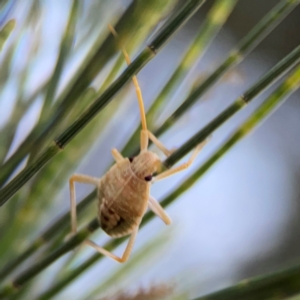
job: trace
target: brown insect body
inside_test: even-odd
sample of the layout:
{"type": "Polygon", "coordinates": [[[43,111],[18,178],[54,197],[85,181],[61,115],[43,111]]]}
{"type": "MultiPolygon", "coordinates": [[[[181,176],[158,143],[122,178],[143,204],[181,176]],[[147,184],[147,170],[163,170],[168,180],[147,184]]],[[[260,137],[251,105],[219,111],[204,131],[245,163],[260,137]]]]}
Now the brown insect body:
{"type": "Polygon", "coordinates": [[[157,155],[150,151],[144,151],[132,159],[125,158],[113,165],[101,180],[98,191],[98,218],[101,228],[109,235],[113,237],[119,237],[131,234],[139,225],[148,206],[148,202],[150,194],[150,184],[153,173],[157,171],[160,161],[157,155]]]}
{"type": "MultiPolygon", "coordinates": [[[[81,174],[74,174],[69,181],[70,189],[71,211],[71,221],[72,235],[77,232],[76,198],[75,189],[75,182],[96,185],[98,192],[98,220],[101,227],[107,234],[113,237],[119,237],[130,235],[128,243],[121,257],[117,256],[90,240],[85,240],[84,242],[95,249],[100,253],[122,263],[128,259],[132,250],[142,218],[144,215],[147,207],[160,218],[167,225],[171,224],[171,220],[159,203],[150,193],[150,186],[153,174],[160,168],[161,162],[156,154],[148,150],[148,144],[150,139],[168,158],[173,151],[167,149],[147,128],[144,106],[141,91],[138,84],[137,78],[133,75],[132,79],[135,86],[140,110],[141,122],[142,127],[140,139],[140,154],[133,158],[124,158],[116,149],[112,149],[112,154],[116,162],[106,174],[101,179],[81,174]]],[[[186,169],[190,166],[206,142],[206,140],[196,147],[193,154],[187,162],[168,170],[166,170],[153,178],[153,181],[161,180],[186,169]]],[[[130,64],[130,59],[125,49],[121,48],[128,64],[130,64]]],[[[110,26],[111,32],[116,36],[114,29],[110,26]]]]}

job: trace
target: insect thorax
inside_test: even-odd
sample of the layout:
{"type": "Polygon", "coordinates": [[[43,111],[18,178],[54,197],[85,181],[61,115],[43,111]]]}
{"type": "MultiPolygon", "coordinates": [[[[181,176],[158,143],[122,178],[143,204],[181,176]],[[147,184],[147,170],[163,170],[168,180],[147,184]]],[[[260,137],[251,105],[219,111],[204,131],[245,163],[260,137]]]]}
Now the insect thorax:
{"type": "Polygon", "coordinates": [[[161,162],[160,161],[158,157],[154,152],[148,151],[143,151],[138,155],[132,158],[131,167],[132,170],[137,177],[142,180],[148,180],[144,178],[146,178],[153,175],[160,167],[161,162]]]}

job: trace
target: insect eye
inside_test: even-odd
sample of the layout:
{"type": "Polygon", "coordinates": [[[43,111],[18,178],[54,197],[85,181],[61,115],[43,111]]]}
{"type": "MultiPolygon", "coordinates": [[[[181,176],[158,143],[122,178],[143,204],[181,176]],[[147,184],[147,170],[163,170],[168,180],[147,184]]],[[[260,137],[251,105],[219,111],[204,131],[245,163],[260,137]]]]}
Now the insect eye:
{"type": "Polygon", "coordinates": [[[144,178],[146,181],[151,181],[152,179],[152,175],[149,175],[144,178]]]}
{"type": "Polygon", "coordinates": [[[134,157],[130,157],[129,160],[131,163],[133,161],[134,157]]]}

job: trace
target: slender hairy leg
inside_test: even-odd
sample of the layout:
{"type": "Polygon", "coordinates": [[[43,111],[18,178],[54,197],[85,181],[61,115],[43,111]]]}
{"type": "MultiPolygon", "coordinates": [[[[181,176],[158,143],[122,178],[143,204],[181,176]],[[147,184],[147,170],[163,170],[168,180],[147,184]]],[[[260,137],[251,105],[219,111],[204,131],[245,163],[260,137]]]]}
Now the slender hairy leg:
{"type": "Polygon", "coordinates": [[[195,149],[189,160],[185,163],[183,163],[183,164],[173,168],[165,171],[156,176],[152,179],[152,182],[154,182],[168,177],[173,175],[174,174],[184,170],[188,168],[193,162],[199,153],[205,145],[207,142],[207,140],[205,140],[205,141],[199,144],[195,149]]]}
{"type": "Polygon", "coordinates": [[[120,162],[120,161],[124,160],[124,158],[121,154],[117,149],[113,148],[111,151],[112,155],[116,162],[120,162]]]}
{"type": "Polygon", "coordinates": [[[170,225],[172,222],[171,218],[169,217],[165,211],[161,206],[159,202],[153,197],[150,195],[148,204],[150,209],[160,218],[161,218],[163,222],[167,225],[170,225]]]}
{"type": "Polygon", "coordinates": [[[171,150],[169,150],[162,144],[163,143],[159,141],[158,138],[156,138],[153,134],[153,133],[148,130],[147,129],[147,133],[149,138],[163,153],[168,157],[175,151],[175,149],[171,150]]]}
{"type": "Polygon", "coordinates": [[[101,247],[94,243],[93,241],[89,240],[85,240],[84,243],[85,243],[92,247],[100,253],[113,259],[121,263],[122,263],[128,260],[129,257],[133,247],[136,236],[138,232],[138,227],[131,235],[129,239],[128,243],[122,257],[119,257],[101,247]]]}
{"type": "Polygon", "coordinates": [[[78,174],[74,174],[69,180],[70,193],[71,209],[71,225],[72,233],[76,233],[77,231],[77,222],[76,203],[75,185],[75,181],[80,183],[96,185],[98,188],[101,179],[92,177],[86,175],[78,174]]]}

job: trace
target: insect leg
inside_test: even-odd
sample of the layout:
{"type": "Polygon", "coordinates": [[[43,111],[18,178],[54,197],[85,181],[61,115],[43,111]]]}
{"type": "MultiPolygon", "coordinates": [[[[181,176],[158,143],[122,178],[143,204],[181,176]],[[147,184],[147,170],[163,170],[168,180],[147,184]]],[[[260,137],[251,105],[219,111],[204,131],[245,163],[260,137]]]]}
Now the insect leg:
{"type": "Polygon", "coordinates": [[[173,175],[174,174],[182,171],[188,168],[193,162],[197,156],[199,152],[200,152],[207,142],[207,140],[205,140],[205,141],[199,144],[195,149],[188,162],[184,163],[183,164],[173,168],[165,171],[156,176],[152,179],[152,182],[160,180],[168,177],[173,175]]]}
{"type": "Polygon", "coordinates": [[[111,149],[112,155],[116,162],[120,162],[120,161],[124,160],[124,158],[121,154],[117,149],[113,148],[112,151],[111,149]]]}
{"type": "Polygon", "coordinates": [[[153,134],[154,133],[151,133],[148,129],[147,134],[148,136],[151,141],[164,153],[167,157],[171,155],[175,150],[176,149],[172,150],[168,150],[153,134]]]}
{"type": "Polygon", "coordinates": [[[154,198],[150,195],[148,204],[150,209],[160,218],[161,218],[166,225],[170,225],[172,222],[171,218],[170,218],[161,206],[159,202],[154,198]]]}
{"type": "Polygon", "coordinates": [[[85,175],[78,174],[74,174],[69,180],[70,193],[71,211],[71,223],[72,233],[76,233],[77,231],[77,222],[76,203],[75,184],[75,182],[83,183],[88,184],[92,184],[98,186],[100,182],[100,180],[101,179],[92,177],[85,175]]]}
{"type": "Polygon", "coordinates": [[[137,233],[138,233],[138,227],[131,235],[129,239],[128,243],[122,257],[119,257],[103,248],[94,243],[93,241],[89,240],[85,240],[84,243],[85,243],[92,247],[100,253],[113,259],[121,263],[122,263],[128,260],[129,257],[133,247],[137,233]]]}

